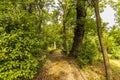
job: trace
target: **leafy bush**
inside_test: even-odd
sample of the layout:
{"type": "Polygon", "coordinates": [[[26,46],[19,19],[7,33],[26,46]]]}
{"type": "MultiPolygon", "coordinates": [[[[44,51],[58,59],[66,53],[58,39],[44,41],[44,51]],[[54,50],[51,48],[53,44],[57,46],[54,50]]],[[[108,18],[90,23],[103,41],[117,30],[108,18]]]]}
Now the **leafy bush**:
{"type": "Polygon", "coordinates": [[[119,32],[118,34],[119,30],[114,28],[107,34],[104,35],[106,35],[106,39],[105,39],[107,44],[107,48],[108,52],[111,56],[111,58],[118,59],[120,59],[120,51],[119,38],[118,39],[119,35],[119,32]]]}
{"type": "Polygon", "coordinates": [[[31,37],[23,37],[24,35],[22,31],[16,31],[10,34],[5,33],[0,35],[0,62],[0,78],[5,79],[3,80],[7,80],[10,79],[8,80],[18,79],[16,80],[23,79],[32,79],[36,73],[37,67],[37,66],[39,63],[35,58],[33,55],[32,51],[31,50],[35,48],[36,42],[36,40],[34,39],[29,38],[31,37]]]}
{"type": "Polygon", "coordinates": [[[111,57],[115,59],[120,59],[120,46],[116,46],[116,48],[114,48],[111,55],[113,55],[111,57]]]}
{"type": "Polygon", "coordinates": [[[17,2],[14,3],[14,5],[12,1],[6,2],[8,1],[3,1],[6,3],[5,8],[0,2],[0,6],[5,10],[0,10],[0,79],[7,80],[33,80],[33,78],[37,72],[38,68],[41,67],[41,66],[45,59],[45,56],[41,55],[39,58],[39,60],[36,55],[42,54],[38,52],[40,51],[35,52],[35,49],[38,49],[40,43],[37,37],[36,38],[35,30],[37,25],[36,24],[37,21],[35,15],[29,14],[28,13],[26,9],[25,11],[22,5],[24,4],[19,4],[19,6],[17,2]],[[41,57],[42,56],[44,57],[41,57]]]}
{"type": "Polygon", "coordinates": [[[77,59],[79,63],[80,67],[82,67],[88,64],[91,64],[97,60],[98,60],[98,57],[96,57],[100,55],[97,53],[100,53],[98,49],[98,46],[96,41],[96,37],[91,37],[93,36],[89,37],[88,38],[84,40],[83,45],[80,51],[79,57],[77,59]],[[94,38],[94,39],[93,40],[93,38],[94,38]]]}

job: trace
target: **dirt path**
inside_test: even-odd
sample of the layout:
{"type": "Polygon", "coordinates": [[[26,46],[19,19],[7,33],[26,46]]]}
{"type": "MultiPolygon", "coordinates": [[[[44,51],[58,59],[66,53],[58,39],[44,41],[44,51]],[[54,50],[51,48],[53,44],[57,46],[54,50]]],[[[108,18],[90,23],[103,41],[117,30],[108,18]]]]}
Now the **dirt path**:
{"type": "MultiPolygon", "coordinates": [[[[95,64],[89,65],[85,68],[83,69],[79,69],[81,68],[77,65],[77,61],[75,61],[75,59],[68,57],[64,55],[60,52],[56,52],[52,54],[48,54],[50,55],[48,56],[46,61],[42,69],[42,70],[38,76],[37,79],[34,80],[105,80],[105,72],[103,63],[97,62],[93,63],[95,64]]],[[[112,65],[111,66],[113,72],[113,76],[114,80],[120,80],[120,65],[117,63],[119,63],[118,60],[114,60],[110,61],[112,65]]]]}
{"type": "Polygon", "coordinates": [[[79,67],[76,62],[75,59],[74,59],[67,57],[61,53],[54,53],[50,55],[49,55],[44,66],[43,67],[41,74],[39,74],[39,77],[38,75],[37,80],[87,80],[85,75],[79,67]]]}

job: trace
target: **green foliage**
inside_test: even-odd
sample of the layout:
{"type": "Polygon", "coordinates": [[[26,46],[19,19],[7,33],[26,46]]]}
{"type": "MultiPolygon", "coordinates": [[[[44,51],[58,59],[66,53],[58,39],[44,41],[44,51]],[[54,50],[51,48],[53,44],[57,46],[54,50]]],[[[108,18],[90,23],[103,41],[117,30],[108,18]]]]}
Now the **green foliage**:
{"type": "Polygon", "coordinates": [[[38,53],[40,52],[39,49],[40,42],[37,37],[36,34],[36,27],[39,25],[35,23],[38,22],[39,19],[35,16],[37,15],[33,13],[29,13],[28,10],[24,9],[24,6],[27,4],[31,3],[32,0],[30,0],[24,4],[19,4],[20,2],[13,3],[15,2],[5,0],[2,4],[1,2],[0,5],[2,8],[0,11],[0,78],[4,80],[33,80],[33,78],[37,73],[38,69],[42,67],[42,63],[44,63],[46,56],[42,55],[45,53],[38,53]],[[37,55],[41,55],[39,57],[39,59],[37,55]],[[37,52],[34,51],[36,50],[37,52]],[[5,5],[2,5],[3,4],[5,5]],[[7,7],[4,7],[5,6],[7,7]]]}
{"type": "Polygon", "coordinates": [[[115,18],[116,22],[114,26],[113,26],[108,34],[110,35],[106,36],[109,38],[106,40],[108,42],[106,43],[110,45],[107,45],[109,53],[111,53],[112,56],[111,57],[116,59],[120,59],[120,1],[118,0],[119,1],[110,0],[109,3],[111,6],[115,11],[115,18]]]}
{"type": "Polygon", "coordinates": [[[88,13],[88,17],[86,19],[85,31],[84,36],[82,47],[79,52],[79,57],[77,59],[79,63],[80,66],[83,67],[86,65],[94,63],[96,61],[102,57],[98,57],[100,56],[100,47],[98,38],[97,33],[97,29],[95,20],[92,18],[91,17],[93,14],[91,11],[92,8],[90,8],[92,7],[88,8],[88,12],[86,13],[88,13]]]}
{"type": "MultiPolygon", "coordinates": [[[[67,51],[70,51],[72,45],[74,34],[74,28],[76,25],[76,8],[75,1],[73,0],[59,0],[55,6],[53,0],[35,0],[23,0],[2,0],[0,4],[0,77],[4,80],[33,80],[33,78],[39,71],[45,61],[46,57],[46,51],[48,51],[51,53],[55,52],[63,49],[63,22],[64,22],[66,30],[66,35],[67,51]],[[54,49],[54,43],[56,43],[56,45],[57,49],[54,49]]],[[[85,66],[83,65],[91,64],[101,57],[100,56],[100,48],[97,35],[96,24],[95,20],[92,18],[94,14],[93,9],[94,11],[93,7],[92,7],[87,8],[86,6],[87,13],[85,29],[85,33],[82,47],[79,52],[80,53],[77,59],[80,64],[81,67],[85,66]]],[[[104,28],[103,27],[103,32],[105,36],[105,40],[107,44],[107,48],[108,52],[112,55],[112,58],[115,58],[120,59],[120,29],[118,28],[114,28],[110,31],[106,31],[105,28],[106,24],[103,24],[104,28]]],[[[117,21],[119,25],[120,20],[119,18],[120,12],[117,5],[114,9],[119,12],[117,12],[117,21]]],[[[99,5],[102,8],[106,6],[106,2],[99,5]]],[[[103,9],[100,10],[103,11],[103,9]]],[[[115,4],[118,5],[120,4],[115,4]]]]}
{"type": "Polygon", "coordinates": [[[107,47],[108,53],[112,55],[111,57],[116,59],[120,59],[120,41],[119,43],[120,39],[119,35],[120,33],[119,29],[118,29],[114,27],[110,30],[110,31],[105,33],[105,38],[107,45],[106,43],[107,47]]]}
{"type": "Polygon", "coordinates": [[[23,78],[28,79],[32,79],[36,73],[36,68],[38,64],[38,61],[34,58],[33,54],[35,54],[30,52],[32,52],[31,50],[35,48],[34,45],[35,47],[36,40],[32,39],[29,38],[31,37],[24,37],[26,38],[21,37],[23,34],[24,33],[20,31],[14,32],[10,34],[3,33],[0,37],[2,37],[0,41],[0,57],[1,55],[0,61],[1,65],[0,63],[0,78],[3,78],[4,80],[13,79],[18,79],[23,78]]]}
{"type": "Polygon", "coordinates": [[[120,47],[116,47],[118,48],[114,50],[112,56],[112,58],[116,59],[120,59],[120,47]]]}
{"type": "Polygon", "coordinates": [[[100,58],[98,56],[100,55],[99,52],[100,54],[99,49],[99,44],[97,44],[98,42],[97,43],[98,39],[97,41],[97,35],[96,37],[92,36],[87,37],[85,38],[81,49],[80,52],[78,59],[78,62],[81,64],[78,64],[82,67],[88,64],[92,64],[94,62],[100,58]]]}

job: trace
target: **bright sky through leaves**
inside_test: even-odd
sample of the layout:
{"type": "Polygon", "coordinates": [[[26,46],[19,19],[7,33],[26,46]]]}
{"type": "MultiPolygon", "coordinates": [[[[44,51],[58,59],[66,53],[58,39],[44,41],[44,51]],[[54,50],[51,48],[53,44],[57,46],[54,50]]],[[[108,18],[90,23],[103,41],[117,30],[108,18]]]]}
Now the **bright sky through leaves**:
{"type": "Polygon", "coordinates": [[[106,8],[105,8],[103,13],[101,13],[101,18],[103,19],[103,23],[104,22],[110,23],[108,25],[108,27],[112,27],[115,23],[115,15],[114,17],[115,11],[109,6],[111,5],[107,5],[106,8]]]}
{"type": "MultiPolygon", "coordinates": [[[[106,5],[106,8],[105,8],[103,13],[101,13],[101,18],[103,19],[103,23],[104,22],[110,23],[106,26],[111,27],[114,25],[115,25],[115,15],[114,17],[115,12],[111,7],[110,5],[106,5]]],[[[119,0],[112,0],[116,2],[119,0]]],[[[110,0],[108,0],[108,1],[109,1],[110,0]]]]}

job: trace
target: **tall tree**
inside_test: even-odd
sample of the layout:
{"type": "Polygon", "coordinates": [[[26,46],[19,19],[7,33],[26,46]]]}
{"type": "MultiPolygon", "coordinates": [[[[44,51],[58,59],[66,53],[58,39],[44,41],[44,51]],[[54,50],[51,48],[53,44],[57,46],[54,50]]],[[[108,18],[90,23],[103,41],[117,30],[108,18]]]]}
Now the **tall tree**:
{"type": "Polygon", "coordinates": [[[63,31],[62,29],[63,33],[63,49],[66,53],[67,49],[66,36],[66,24],[67,20],[66,19],[68,6],[68,0],[61,0],[63,1],[59,0],[57,1],[59,1],[59,5],[61,9],[62,13],[62,19],[63,31]]]}
{"type": "Polygon", "coordinates": [[[99,7],[98,3],[99,5],[99,0],[93,0],[94,4],[95,13],[96,19],[97,28],[98,36],[101,48],[104,61],[105,68],[106,72],[106,80],[112,80],[110,66],[109,61],[107,53],[107,51],[104,41],[102,33],[101,20],[99,11],[99,7]]]}
{"type": "Polygon", "coordinates": [[[62,18],[61,20],[62,24],[63,29],[62,27],[63,37],[63,50],[66,52],[64,53],[68,52],[67,39],[68,32],[67,34],[67,31],[69,30],[67,30],[69,26],[71,17],[70,18],[71,14],[70,16],[71,12],[72,8],[73,10],[74,5],[74,1],[70,0],[58,0],[59,4],[58,2],[60,15],[62,18]]]}
{"type": "Polygon", "coordinates": [[[76,16],[77,20],[76,21],[76,26],[74,30],[74,36],[72,48],[70,52],[70,56],[72,56],[77,57],[78,55],[78,51],[80,50],[82,43],[84,35],[84,31],[85,21],[86,15],[85,2],[87,1],[83,0],[77,0],[76,9],[77,14],[76,12],[77,15],[76,16]]]}

